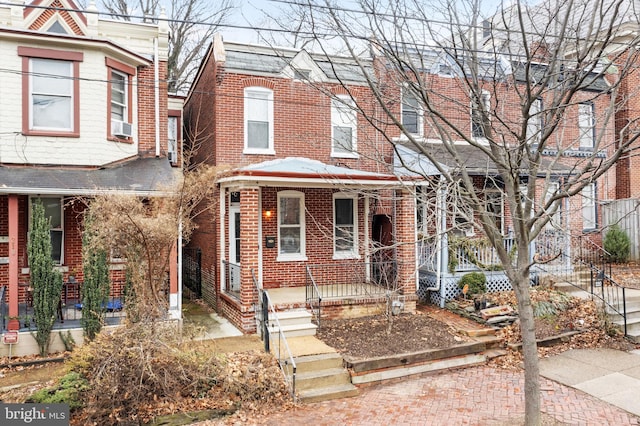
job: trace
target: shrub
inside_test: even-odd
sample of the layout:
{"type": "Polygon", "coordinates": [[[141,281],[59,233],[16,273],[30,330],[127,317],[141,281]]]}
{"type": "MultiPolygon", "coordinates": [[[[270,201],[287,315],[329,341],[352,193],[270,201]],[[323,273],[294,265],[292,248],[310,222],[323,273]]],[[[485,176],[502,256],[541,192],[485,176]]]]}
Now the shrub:
{"type": "Polygon", "coordinates": [[[463,289],[467,284],[468,286],[467,296],[474,297],[472,296],[483,294],[487,291],[486,282],[486,277],[484,273],[480,272],[471,272],[462,276],[458,283],[458,288],[463,289]]]}
{"type": "Polygon", "coordinates": [[[56,387],[42,389],[32,394],[26,402],[51,404],[56,403],[63,403],[68,404],[70,409],[73,410],[82,407],[80,395],[83,392],[89,390],[89,385],[86,379],[81,375],[75,372],[70,372],[60,379],[56,387]]]}
{"type": "Polygon", "coordinates": [[[630,254],[630,240],[625,231],[621,230],[618,225],[613,225],[606,234],[604,241],[604,248],[607,252],[608,261],[616,263],[624,263],[628,261],[630,254]]]}

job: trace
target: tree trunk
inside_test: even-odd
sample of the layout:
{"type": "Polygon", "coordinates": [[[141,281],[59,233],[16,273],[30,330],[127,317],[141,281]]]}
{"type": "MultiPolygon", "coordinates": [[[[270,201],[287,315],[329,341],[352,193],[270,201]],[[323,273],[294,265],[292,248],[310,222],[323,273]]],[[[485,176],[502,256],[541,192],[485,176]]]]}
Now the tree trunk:
{"type": "Polygon", "coordinates": [[[541,421],[540,406],[540,389],[538,356],[535,332],[535,323],[532,303],[530,297],[528,273],[527,275],[519,273],[518,278],[513,287],[517,298],[518,309],[521,333],[523,346],[522,347],[524,358],[525,382],[525,425],[530,426],[539,425],[541,421]]]}

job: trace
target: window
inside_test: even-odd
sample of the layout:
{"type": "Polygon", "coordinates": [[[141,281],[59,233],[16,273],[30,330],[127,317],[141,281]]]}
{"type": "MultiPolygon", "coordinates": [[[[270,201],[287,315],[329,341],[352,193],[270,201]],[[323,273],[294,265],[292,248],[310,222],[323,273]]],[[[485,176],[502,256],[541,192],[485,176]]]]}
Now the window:
{"type": "Polygon", "coordinates": [[[179,110],[170,110],[168,120],[168,138],[167,147],[168,157],[171,164],[178,164],[178,157],[177,157],[180,139],[181,121],[180,119],[181,113],[179,110]]]}
{"type": "Polygon", "coordinates": [[[595,136],[594,107],[592,103],[581,103],[579,106],[578,116],[579,136],[579,143],[580,149],[594,149],[595,136]]]}
{"type": "Polygon", "coordinates": [[[357,256],[357,244],[358,240],[357,225],[357,197],[343,194],[334,194],[334,258],[352,258],[357,256]]]}
{"type": "Polygon", "coordinates": [[[23,92],[27,94],[23,97],[22,112],[22,128],[23,134],[31,135],[79,137],[79,64],[83,59],[83,53],[19,46],[18,55],[22,57],[23,85],[23,92]]]}
{"type": "Polygon", "coordinates": [[[31,90],[30,94],[31,102],[30,129],[72,131],[74,123],[73,108],[73,75],[71,62],[54,60],[32,58],[31,63],[31,90]]]}
{"type": "Polygon", "coordinates": [[[486,211],[493,220],[497,228],[500,232],[504,232],[503,225],[503,200],[501,191],[490,191],[485,193],[486,207],[486,211]]]}
{"type": "Polygon", "coordinates": [[[538,144],[541,139],[542,130],[543,126],[542,113],[543,107],[541,99],[535,99],[532,103],[529,110],[529,118],[527,124],[527,133],[526,135],[528,144],[533,145],[538,144]]]}
{"type": "Polygon", "coordinates": [[[472,108],[471,112],[472,138],[482,138],[486,137],[485,132],[485,120],[488,120],[490,108],[490,94],[483,90],[480,96],[482,98],[478,100],[475,94],[472,94],[472,108]]]}
{"type": "Polygon", "coordinates": [[[353,102],[348,96],[338,96],[338,99],[332,99],[331,111],[332,129],[332,156],[354,156],[356,149],[356,126],[357,120],[353,102]]]}
{"type": "Polygon", "coordinates": [[[591,230],[596,229],[597,225],[596,196],[596,190],[595,183],[590,183],[582,189],[582,208],[583,226],[583,230],[591,230]]]}
{"type": "Polygon", "coordinates": [[[109,58],[105,60],[108,71],[109,91],[108,96],[109,118],[108,136],[119,141],[127,140],[133,136],[132,129],[132,113],[131,102],[132,96],[131,81],[132,77],[135,73],[135,68],[109,58]]]}
{"type": "Polygon", "coordinates": [[[257,87],[245,88],[244,106],[245,126],[245,153],[273,153],[273,92],[268,89],[257,87]]]}
{"type": "MultiPolygon", "coordinates": [[[[547,225],[547,229],[561,229],[561,200],[557,200],[552,203],[548,209],[549,213],[552,208],[557,207],[554,214],[550,215],[550,219],[547,225]]],[[[549,182],[547,188],[544,199],[545,205],[556,195],[559,190],[559,182],[549,182]]]]}
{"type": "Polygon", "coordinates": [[[416,96],[408,90],[403,90],[402,97],[402,115],[401,113],[402,124],[407,132],[416,135],[422,135],[423,128],[422,117],[422,110],[416,97],[416,96]]]}
{"type": "Polygon", "coordinates": [[[296,191],[283,191],[278,194],[278,243],[279,251],[278,260],[306,260],[305,238],[304,197],[303,193],[296,191]]]}
{"type": "Polygon", "coordinates": [[[58,264],[63,264],[63,243],[64,239],[63,218],[63,199],[59,197],[47,197],[35,198],[31,198],[32,205],[36,203],[39,199],[42,203],[45,211],[45,217],[50,218],[51,224],[51,230],[50,234],[51,238],[52,251],[51,255],[54,262],[58,264]]]}

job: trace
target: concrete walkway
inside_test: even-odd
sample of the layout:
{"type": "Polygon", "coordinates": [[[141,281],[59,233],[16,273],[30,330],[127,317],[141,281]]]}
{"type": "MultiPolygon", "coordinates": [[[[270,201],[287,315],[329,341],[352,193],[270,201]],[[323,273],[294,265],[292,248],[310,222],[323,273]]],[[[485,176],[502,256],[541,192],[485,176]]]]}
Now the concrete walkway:
{"type": "Polygon", "coordinates": [[[582,391],[608,403],[612,404],[640,417],[640,350],[626,352],[610,349],[574,349],[563,353],[540,360],[540,371],[542,376],[582,391]]]}

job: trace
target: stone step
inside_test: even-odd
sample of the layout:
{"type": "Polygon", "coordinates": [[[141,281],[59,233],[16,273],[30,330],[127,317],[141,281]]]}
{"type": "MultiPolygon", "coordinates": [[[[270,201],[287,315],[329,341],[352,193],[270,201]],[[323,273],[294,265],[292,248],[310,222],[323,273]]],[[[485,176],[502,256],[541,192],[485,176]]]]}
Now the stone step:
{"type": "Polygon", "coordinates": [[[350,376],[348,372],[345,368],[334,368],[330,369],[326,369],[296,374],[296,389],[300,391],[327,387],[351,384],[350,376]]]}
{"type": "Polygon", "coordinates": [[[508,352],[504,349],[497,348],[493,348],[482,352],[484,353],[482,354],[487,358],[485,359],[490,360],[498,357],[505,356],[508,352]]]}
{"type": "Polygon", "coordinates": [[[347,384],[303,390],[298,392],[299,401],[306,403],[317,402],[341,398],[353,397],[358,395],[359,391],[357,387],[349,383],[347,384]]]}
{"type": "Polygon", "coordinates": [[[279,327],[269,327],[269,332],[272,338],[277,338],[277,335],[281,332],[284,334],[285,338],[304,336],[315,335],[316,333],[317,325],[310,322],[306,324],[300,324],[288,325],[279,327]]]}
{"type": "Polygon", "coordinates": [[[298,374],[328,369],[334,369],[343,368],[343,358],[339,353],[333,352],[333,353],[299,356],[294,358],[296,365],[296,369],[298,374]]]}
{"type": "Polygon", "coordinates": [[[303,324],[307,324],[311,322],[312,316],[308,311],[304,310],[288,310],[286,311],[280,311],[276,313],[278,322],[272,317],[272,313],[270,313],[269,324],[270,327],[276,327],[277,323],[284,327],[285,326],[303,324]]]}

